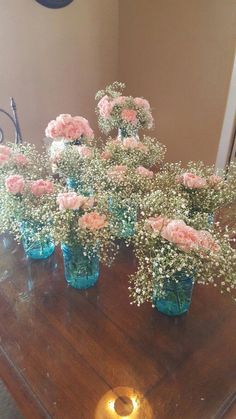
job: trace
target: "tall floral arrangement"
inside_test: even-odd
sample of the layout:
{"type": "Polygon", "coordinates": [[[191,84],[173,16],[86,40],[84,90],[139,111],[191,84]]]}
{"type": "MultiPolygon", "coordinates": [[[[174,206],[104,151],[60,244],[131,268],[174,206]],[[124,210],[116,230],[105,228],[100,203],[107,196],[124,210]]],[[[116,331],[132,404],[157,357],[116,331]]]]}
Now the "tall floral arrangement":
{"type": "Polygon", "coordinates": [[[98,118],[99,127],[103,133],[107,134],[114,129],[121,129],[123,137],[129,137],[141,129],[149,129],[153,128],[154,123],[149,102],[146,99],[138,97],[134,98],[131,96],[124,96],[122,93],[125,87],[125,83],[115,82],[108,86],[103,90],[97,92],[95,98],[98,102],[96,110],[98,118]]]}

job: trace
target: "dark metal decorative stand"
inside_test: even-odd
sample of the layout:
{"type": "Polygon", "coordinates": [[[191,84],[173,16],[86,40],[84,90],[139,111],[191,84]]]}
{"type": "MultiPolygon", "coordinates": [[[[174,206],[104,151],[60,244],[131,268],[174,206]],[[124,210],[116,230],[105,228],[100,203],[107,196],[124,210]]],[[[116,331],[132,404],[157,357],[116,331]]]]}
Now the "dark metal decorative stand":
{"type": "MultiPolygon", "coordinates": [[[[17,114],[16,104],[13,98],[11,96],[11,107],[13,116],[8,112],[3,109],[0,108],[0,113],[2,113],[4,114],[10,119],[14,126],[15,132],[15,144],[21,144],[23,141],[21,133],[21,131],[17,114]]],[[[0,143],[3,143],[4,139],[4,133],[2,128],[0,126],[0,143]]]]}

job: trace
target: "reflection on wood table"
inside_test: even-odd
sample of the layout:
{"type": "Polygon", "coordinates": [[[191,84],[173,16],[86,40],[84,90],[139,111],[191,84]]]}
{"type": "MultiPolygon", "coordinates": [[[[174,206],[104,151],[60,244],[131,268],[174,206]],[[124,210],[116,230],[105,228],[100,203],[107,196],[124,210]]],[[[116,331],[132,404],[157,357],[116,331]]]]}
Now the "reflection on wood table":
{"type": "Polygon", "coordinates": [[[120,417],[166,419],[185,419],[236,418],[236,305],[229,296],[222,296],[216,288],[195,286],[192,305],[189,314],[178,318],[169,318],[159,313],[148,304],[138,308],[129,304],[128,291],[128,275],[135,270],[135,261],[130,250],[124,249],[112,269],[102,267],[99,281],[94,287],[84,291],[79,291],[68,287],[64,279],[62,259],[59,248],[52,257],[45,261],[31,261],[26,259],[21,247],[8,237],[2,237],[0,248],[0,309],[1,318],[0,329],[1,341],[0,370],[1,376],[26,419],[48,418],[93,419],[120,417]],[[110,417],[105,413],[109,407],[110,417]]]}

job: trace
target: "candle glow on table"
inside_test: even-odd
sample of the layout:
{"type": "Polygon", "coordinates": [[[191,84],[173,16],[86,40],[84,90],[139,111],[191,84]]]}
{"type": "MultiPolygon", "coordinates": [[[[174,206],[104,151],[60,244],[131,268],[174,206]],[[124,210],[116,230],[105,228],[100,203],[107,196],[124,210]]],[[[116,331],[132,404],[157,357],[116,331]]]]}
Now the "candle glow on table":
{"type": "Polygon", "coordinates": [[[95,413],[95,419],[120,419],[118,418],[135,419],[152,419],[154,418],[151,407],[148,402],[141,393],[132,388],[128,387],[118,387],[114,389],[107,392],[100,400],[97,406],[95,413]]]}

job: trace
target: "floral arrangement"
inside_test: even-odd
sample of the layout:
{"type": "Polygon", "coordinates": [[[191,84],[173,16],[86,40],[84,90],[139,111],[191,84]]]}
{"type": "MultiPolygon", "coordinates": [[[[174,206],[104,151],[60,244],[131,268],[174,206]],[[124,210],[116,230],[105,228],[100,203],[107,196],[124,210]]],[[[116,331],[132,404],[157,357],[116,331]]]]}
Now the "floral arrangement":
{"type": "Polygon", "coordinates": [[[98,118],[99,127],[103,133],[108,134],[111,130],[120,128],[124,137],[130,137],[140,129],[149,129],[153,128],[154,123],[149,103],[146,99],[138,97],[134,98],[131,96],[123,96],[122,93],[125,87],[125,83],[115,82],[104,89],[105,90],[98,91],[95,97],[98,102],[96,110],[98,118]]]}
{"type": "Polygon", "coordinates": [[[56,187],[50,179],[28,179],[18,174],[7,175],[4,182],[0,182],[0,202],[1,206],[0,229],[1,232],[10,231],[16,238],[19,242],[24,234],[24,227],[26,227],[28,232],[27,237],[28,242],[42,242],[48,239],[51,231],[51,225],[52,215],[56,206],[55,195],[56,197],[56,187]]]}
{"type": "Polygon", "coordinates": [[[106,161],[110,164],[115,164],[119,165],[122,164],[126,165],[130,167],[134,167],[143,166],[148,168],[160,163],[163,161],[166,151],[166,147],[155,139],[150,137],[145,136],[141,142],[135,138],[131,137],[124,138],[123,142],[118,139],[113,140],[109,140],[105,145],[101,153],[101,158],[106,161]]]}
{"type": "Polygon", "coordinates": [[[188,196],[190,209],[191,211],[195,211],[213,213],[218,209],[230,204],[236,201],[236,165],[232,164],[224,170],[218,170],[216,171],[214,167],[204,165],[204,162],[189,162],[186,170],[179,167],[176,173],[175,181],[181,191],[188,196]]]}
{"type": "Polygon", "coordinates": [[[98,163],[96,166],[99,176],[93,174],[93,188],[103,199],[107,204],[114,225],[116,229],[116,236],[125,238],[131,234],[138,215],[139,207],[143,196],[153,188],[154,172],[142,166],[138,166],[137,168],[131,168],[125,165],[109,165],[105,160],[101,166],[98,158],[98,163]]]}
{"type": "Polygon", "coordinates": [[[113,226],[108,212],[104,208],[103,203],[94,197],[88,197],[80,195],[73,191],[63,191],[58,194],[56,200],[57,204],[57,208],[52,217],[52,231],[51,233],[54,238],[56,243],[62,243],[67,245],[72,248],[79,245],[83,246],[86,256],[92,258],[95,252],[103,262],[110,265],[114,258],[117,248],[115,244],[115,237],[113,233],[113,226]]]}
{"type": "Polygon", "coordinates": [[[54,120],[50,121],[45,131],[46,136],[53,139],[58,141],[63,140],[66,142],[75,142],[82,139],[94,139],[94,133],[89,124],[88,120],[81,116],[75,116],[73,117],[69,114],[61,114],[54,120]]]}
{"type": "Polygon", "coordinates": [[[166,284],[174,283],[178,283],[180,275],[184,274],[194,278],[195,283],[220,285],[222,290],[230,292],[236,289],[236,262],[235,251],[231,246],[232,241],[226,231],[223,235],[219,230],[198,230],[188,225],[181,219],[170,218],[163,216],[159,207],[159,214],[154,217],[148,217],[138,223],[136,227],[136,233],[134,237],[134,248],[138,261],[138,270],[130,279],[130,295],[133,303],[139,305],[147,301],[153,302],[154,294],[160,298],[165,296],[166,284]]]}
{"type": "Polygon", "coordinates": [[[4,181],[7,174],[18,174],[28,178],[35,179],[46,176],[50,170],[50,165],[47,161],[47,156],[43,153],[39,153],[36,149],[34,145],[26,143],[17,145],[10,143],[7,145],[0,145],[0,181],[4,181]]]}
{"type": "Polygon", "coordinates": [[[92,192],[95,178],[99,180],[102,167],[102,161],[98,158],[99,154],[98,150],[94,147],[83,145],[72,145],[70,144],[65,147],[57,151],[57,153],[50,157],[50,160],[53,165],[53,171],[58,174],[62,182],[66,182],[69,187],[74,189],[78,189],[80,193],[87,194],[92,192]]]}

